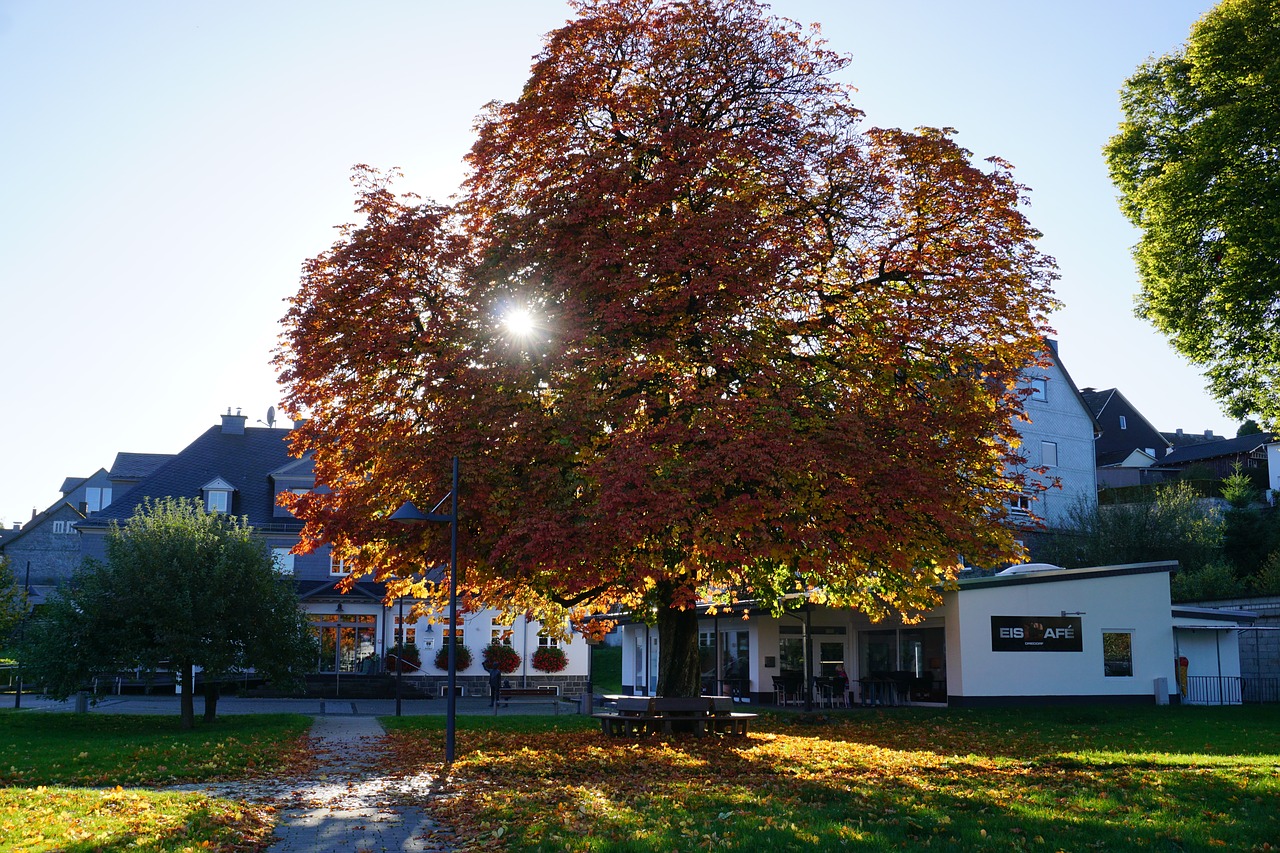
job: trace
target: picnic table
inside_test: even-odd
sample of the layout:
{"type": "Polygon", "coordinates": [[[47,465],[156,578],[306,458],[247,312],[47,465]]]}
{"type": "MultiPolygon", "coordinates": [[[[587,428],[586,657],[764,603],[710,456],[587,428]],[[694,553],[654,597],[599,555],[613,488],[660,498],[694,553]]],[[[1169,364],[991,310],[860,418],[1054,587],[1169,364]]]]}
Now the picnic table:
{"type": "Polygon", "coordinates": [[[643,735],[655,733],[671,734],[685,732],[702,735],[715,733],[746,736],[749,721],[756,718],[756,714],[735,711],[732,696],[706,696],[693,698],[661,697],[618,697],[614,711],[591,715],[600,721],[604,735],[643,735]]]}

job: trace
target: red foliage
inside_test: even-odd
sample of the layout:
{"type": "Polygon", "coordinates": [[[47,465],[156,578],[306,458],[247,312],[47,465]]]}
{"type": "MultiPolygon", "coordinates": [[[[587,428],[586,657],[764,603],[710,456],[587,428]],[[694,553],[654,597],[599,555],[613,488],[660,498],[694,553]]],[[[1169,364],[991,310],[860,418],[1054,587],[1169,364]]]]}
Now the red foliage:
{"type": "Polygon", "coordinates": [[[455,209],[391,195],[388,176],[358,168],[360,224],[348,227],[334,248],[307,263],[277,360],[291,412],[310,415],[293,437],[296,451],[314,453],[316,478],[331,488],[296,501],[309,543],[326,541],[379,577],[447,562],[447,526],[402,532],[384,520],[408,497],[425,509],[448,491],[449,457],[461,457],[463,593],[520,612],[576,605],[597,613],[614,604],[686,608],[709,588],[736,590],[759,601],[807,588],[875,615],[926,608],[960,555],[995,562],[1016,548],[1002,520],[1004,496],[1021,490],[1012,422],[1023,414],[1015,380],[1042,350],[1054,270],[1019,208],[1024,190],[1000,161],[980,170],[943,130],[863,130],[849,91],[831,76],[847,63],[795,24],[766,17],[751,0],[691,0],[680,4],[582,0],[577,18],[551,35],[519,100],[487,109],[468,159],[472,172],[455,209]],[[500,321],[514,307],[540,318],[533,336],[516,337],[500,321]]]}

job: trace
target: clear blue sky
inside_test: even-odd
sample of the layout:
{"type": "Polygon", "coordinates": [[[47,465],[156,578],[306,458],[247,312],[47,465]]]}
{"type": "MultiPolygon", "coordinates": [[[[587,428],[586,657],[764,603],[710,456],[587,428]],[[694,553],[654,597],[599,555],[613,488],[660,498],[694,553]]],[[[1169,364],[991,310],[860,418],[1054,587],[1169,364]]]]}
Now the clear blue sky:
{"type": "MultiPolygon", "coordinates": [[[[474,116],[486,101],[517,97],[542,36],[570,15],[562,0],[361,0],[223,0],[217,3],[162,0],[0,0],[0,517],[8,527],[55,502],[62,479],[110,467],[116,452],[177,452],[234,406],[256,421],[281,397],[270,362],[286,300],[296,289],[301,262],[332,244],[335,225],[352,220],[351,165],[403,168],[403,189],[444,200],[458,188],[474,116]]],[[[1151,328],[1131,315],[1136,278],[1129,251],[1137,236],[1119,214],[1099,150],[1119,122],[1117,89],[1141,60],[1179,46],[1209,0],[1081,0],[1067,4],[1016,0],[778,0],[774,13],[821,25],[831,47],[855,57],[847,75],[871,126],[952,126],[976,157],[1005,157],[1032,191],[1030,215],[1062,270],[1058,293],[1067,305],[1054,319],[1064,361],[1080,386],[1117,387],[1159,428],[1234,434],[1235,427],[1203,391],[1204,381],[1151,328]]]]}

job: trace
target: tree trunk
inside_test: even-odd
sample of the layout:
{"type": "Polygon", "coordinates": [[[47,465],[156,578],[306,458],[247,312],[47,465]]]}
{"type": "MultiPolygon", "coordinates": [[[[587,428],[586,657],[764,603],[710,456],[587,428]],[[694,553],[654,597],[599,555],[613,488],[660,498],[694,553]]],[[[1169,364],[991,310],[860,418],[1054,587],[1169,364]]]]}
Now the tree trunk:
{"type": "Polygon", "coordinates": [[[204,723],[213,723],[216,719],[217,709],[217,705],[220,693],[218,683],[211,681],[206,681],[205,685],[204,700],[204,723]]]}
{"type": "Polygon", "coordinates": [[[186,730],[194,729],[194,689],[195,683],[193,667],[189,664],[179,664],[179,677],[182,690],[180,699],[181,729],[186,730]]]}
{"type": "Polygon", "coordinates": [[[671,697],[696,697],[701,695],[701,675],[698,642],[698,622],[696,609],[691,608],[681,609],[671,605],[660,606],[657,613],[657,623],[659,635],[659,661],[657,687],[657,695],[671,697]]]}

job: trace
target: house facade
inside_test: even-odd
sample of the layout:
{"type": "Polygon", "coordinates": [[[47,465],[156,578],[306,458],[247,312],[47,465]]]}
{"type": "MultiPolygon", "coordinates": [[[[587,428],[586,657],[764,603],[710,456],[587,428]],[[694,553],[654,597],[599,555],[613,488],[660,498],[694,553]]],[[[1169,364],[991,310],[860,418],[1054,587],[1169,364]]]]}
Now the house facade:
{"type": "Polygon", "coordinates": [[[1029,473],[1031,479],[1049,487],[1035,494],[1030,494],[1012,507],[1015,522],[1020,515],[1026,517],[1028,524],[1036,517],[1048,528],[1063,526],[1068,520],[1072,507],[1081,502],[1087,504],[1096,503],[1097,482],[1094,461],[1094,441],[1099,429],[1092,413],[1061,360],[1056,342],[1049,340],[1048,365],[1028,372],[1026,380],[1030,392],[1023,404],[1028,421],[1018,424],[1022,451],[1029,467],[1045,467],[1045,474],[1029,473]]]}
{"type": "MultiPolygon", "coordinates": [[[[433,692],[446,675],[432,665],[435,653],[442,645],[448,627],[425,619],[410,621],[413,601],[388,602],[385,585],[364,579],[342,594],[335,586],[350,574],[350,567],[333,558],[327,546],[302,555],[293,553],[304,524],[278,503],[282,493],[308,491],[316,486],[311,461],[290,456],[288,428],[247,427],[247,417],[229,412],[177,455],[148,460],[135,456],[118,462],[122,474],[138,476],[128,489],[117,488],[110,506],[77,520],[78,555],[105,558],[106,535],[113,524],[124,524],[149,498],[196,498],[208,509],[244,518],[272,550],[278,571],[293,578],[304,610],[320,643],[316,672],[333,676],[335,688],[344,676],[380,673],[388,650],[400,640],[418,648],[423,666],[406,674],[433,692]],[[140,472],[147,462],[159,462],[149,473],[140,472]]],[[[472,653],[473,665],[459,672],[459,682],[467,692],[486,693],[489,680],[480,662],[482,648],[496,638],[520,652],[523,667],[507,677],[514,683],[555,685],[563,692],[575,692],[586,684],[588,645],[580,636],[565,644],[547,635],[537,621],[504,626],[494,611],[484,610],[460,616],[459,639],[472,653]],[[553,676],[533,671],[529,664],[533,652],[545,645],[562,646],[569,667],[553,676]]]]}

